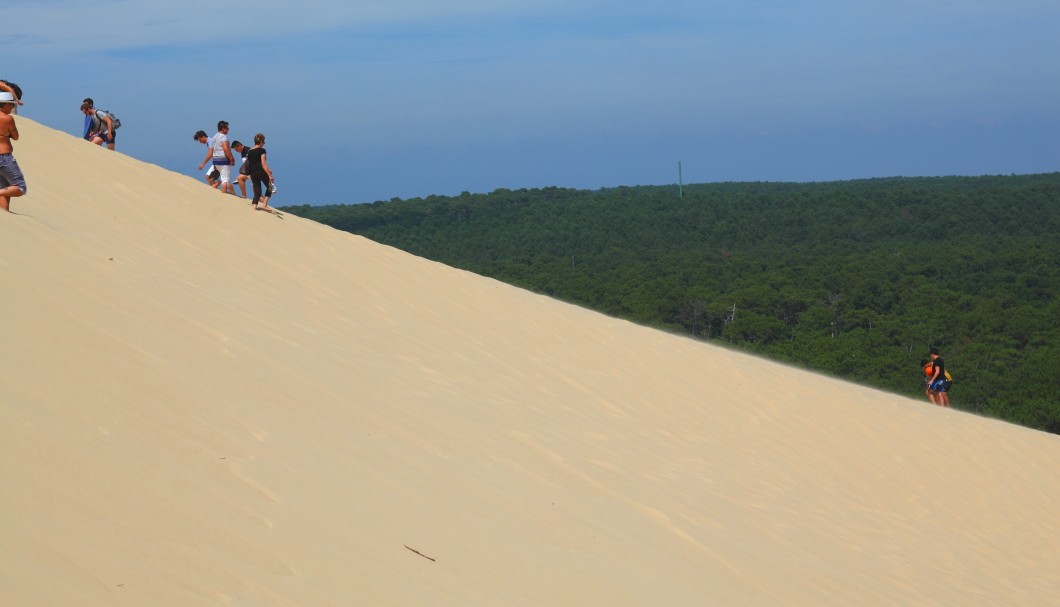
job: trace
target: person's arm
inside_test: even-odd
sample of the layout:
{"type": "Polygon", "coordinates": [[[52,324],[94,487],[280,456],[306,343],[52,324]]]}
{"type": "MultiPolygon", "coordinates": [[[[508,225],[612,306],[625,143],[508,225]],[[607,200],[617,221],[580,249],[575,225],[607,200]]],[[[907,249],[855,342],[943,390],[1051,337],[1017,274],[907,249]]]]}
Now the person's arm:
{"type": "Polygon", "coordinates": [[[261,158],[261,165],[263,170],[269,177],[270,181],[274,181],[273,176],[271,169],[268,166],[266,159],[267,154],[263,154],[261,158]]]}
{"type": "Polygon", "coordinates": [[[228,160],[228,165],[234,165],[234,157],[231,151],[230,146],[227,140],[223,142],[223,150],[225,155],[228,160]]]}
{"type": "Polygon", "coordinates": [[[199,167],[199,170],[202,170],[211,159],[212,157],[212,146],[207,145],[206,155],[199,167]]]}
{"type": "MultiPolygon", "coordinates": [[[[107,128],[106,130],[107,134],[107,140],[113,142],[114,132],[113,123],[111,119],[108,114],[103,113],[102,120],[106,122],[107,128]]],[[[101,125],[101,131],[102,129],[102,123],[101,125]]]]}
{"type": "Polygon", "coordinates": [[[14,98],[18,106],[24,105],[20,99],[16,91],[10,86],[6,83],[0,80],[0,89],[11,94],[14,98]]]}

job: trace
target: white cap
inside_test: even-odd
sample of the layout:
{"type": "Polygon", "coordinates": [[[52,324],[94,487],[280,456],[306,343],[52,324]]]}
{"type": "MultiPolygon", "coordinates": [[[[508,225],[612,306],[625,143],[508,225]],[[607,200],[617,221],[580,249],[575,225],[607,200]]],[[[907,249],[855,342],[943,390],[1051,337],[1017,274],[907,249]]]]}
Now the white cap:
{"type": "Polygon", "coordinates": [[[0,104],[16,104],[15,98],[13,94],[8,92],[0,92],[0,104]]]}

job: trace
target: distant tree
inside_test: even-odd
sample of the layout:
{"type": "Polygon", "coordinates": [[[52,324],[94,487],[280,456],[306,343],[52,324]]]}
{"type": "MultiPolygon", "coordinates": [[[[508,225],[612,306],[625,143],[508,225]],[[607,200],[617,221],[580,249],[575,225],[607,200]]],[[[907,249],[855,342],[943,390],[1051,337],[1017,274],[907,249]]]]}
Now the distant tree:
{"type": "Polygon", "coordinates": [[[1060,433],[1060,265],[1060,172],[1046,175],[875,179],[840,182],[689,184],[682,199],[669,187],[642,186],[579,190],[564,188],[519,189],[351,205],[285,207],[287,211],[427,257],[636,322],[749,349],[794,364],[916,397],[923,396],[917,365],[929,344],[943,347],[955,379],[952,400],[956,407],[1060,433]]]}

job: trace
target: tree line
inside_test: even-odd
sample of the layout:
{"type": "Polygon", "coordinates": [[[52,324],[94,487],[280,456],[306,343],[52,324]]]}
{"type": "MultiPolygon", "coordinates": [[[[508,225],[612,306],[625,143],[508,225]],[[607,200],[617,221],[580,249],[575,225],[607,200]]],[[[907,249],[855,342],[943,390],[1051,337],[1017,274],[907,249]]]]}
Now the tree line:
{"type": "Polygon", "coordinates": [[[555,187],[384,201],[364,205],[292,206],[285,210],[419,255],[639,323],[738,348],[809,369],[910,396],[924,394],[918,363],[931,345],[940,348],[955,379],[951,399],[956,407],[1058,434],[1060,426],[1060,173],[1038,175],[878,179],[812,183],[722,183],[685,185],[682,197],[675,186],[642,186],[580,190],[555,187]]]}

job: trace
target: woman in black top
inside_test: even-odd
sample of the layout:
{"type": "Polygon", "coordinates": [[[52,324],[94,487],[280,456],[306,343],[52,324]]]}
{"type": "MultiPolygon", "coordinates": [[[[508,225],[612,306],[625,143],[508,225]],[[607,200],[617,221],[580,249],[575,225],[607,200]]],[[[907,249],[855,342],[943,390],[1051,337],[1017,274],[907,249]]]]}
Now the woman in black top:
{"type": "Polygon", "coordinates": [[[253,204],[259,210],[273,211],[268,205],[268,200],[273,192],[271,185],[273,178],[271,169],[268,167],[264,145],[265,141],[265,134],[257,133],[254,138],[255,146],[246,154],[246,162],[249,167],[249,174],[252,181],[254,195],[253,204]],[[262,197],[262,183],[267,187],[265,193],[262,197]]]}

